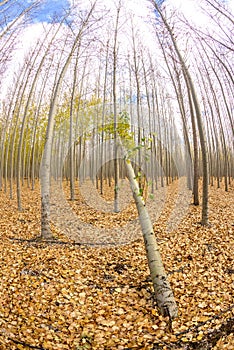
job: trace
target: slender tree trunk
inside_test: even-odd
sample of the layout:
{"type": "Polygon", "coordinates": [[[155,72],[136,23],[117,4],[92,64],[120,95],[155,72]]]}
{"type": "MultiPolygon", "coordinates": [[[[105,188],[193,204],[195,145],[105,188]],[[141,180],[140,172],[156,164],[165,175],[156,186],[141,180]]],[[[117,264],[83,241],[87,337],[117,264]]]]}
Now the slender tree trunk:
{"type": "Polygon", "coordinates": [[[195,121],[194,109],[190,92],[189,88],[187,85],[187,89],[189,101],[190,113],[192,126],[193,140],[193,148],[194,154],[193,165],[194,169],[193,174],[194,172],[193,189],[193,204],[197,206],[198,204],[199,206],[199,150],[197,136],[196,119],[195,121]]]}
{"type": "Polygon", "coordinates": [[[202,212],[201,225],[208,225],[208,188],[209,180],[208,167],[207,150],[206,141],[201,114],[200,108],[193,81],[185,62],[179,50],[173,31],[167,21],[165,17],[157,4],[154,0],[150,0],[157,12],[160,16],[167,31],[171,39],[174,48],[180,63],[184,76],[184,77],[188,84],[193,102],[197,123],[198,128],[201,147],[202,157],[202,170],[203,176],[202,199],[202,212]]]}
{"type": "Polygon", "coordinates": [[[75,188],[74,159],[74,141],[73,128],[74,128],[73,124],[74,104],[75,92],[77,77],[77,71],[79,52],[79,47],[78,50],[75,63],[73,81],[72,91],[70,105],[70,124],[69,143],[69,151],[70,171],[70,197],[71,201],[74,201],[75,197],[75,188]]]}
{"type": "MultiPolygon", "coordinates": [[[[18,144],[17,160],[16,163],[17,164],[16,169],[17,197],[18,210],[21,211],[23,210],[22,206],[21,197],[21,187],[20,183],[21,175],[21,166],[22,148],[23,144],[24,132],[27,120],[29,107],[34,91],[37,82],[39,77],[39,75],[41,72],[42,66],[46,58],[49,48],[50,47],[48,47],[45,54],[42,58],[40,62],[39,66],[34,76],[29,93],[26,104],[25,106],[21,124],[21,129],[20,136],[18,144]]],[[[36,45],[35,51],[37,51],[34,58],[27,80],[28,82],[32,69],[33,69],[36,62],[38,56],[43,46],[43,44],[41,44],[38,49],[36,45]]]]}
{"type": "Polygon", "coordinates": [[[74,41],[71,49],[59,76],[59,77],[54,89],[53,96],[50,107],[46,136],[46,140],[44,150],[41,166],[41,238],[45,239],[49,239],[53,236],[50,229],[50,184],[51,162],[51,158],[53,137],[53,133],[55,121],[55,117],[57,102],[62,85],[64,77],[66,73],[71,61],[75,50],[78,44],[82,37],[84,29],[88,24],[89,20],[94,9],[96,4],[96,0],[92,6],[81,26],[77,35],[74,41]]]}
{"type": "Polygon", "coordinates": [[[125,164],[127,172],[127,176],[130,183],[131,188],[133,195],[134,200],[138,211],[140,223],[143,235],[150,273],[153,285],[158,308],[163,316],[168,316],[172,319],[176,318],[178,313],[178,309],[169,283],[167,277],[162,261],[151,221],[146,207],[143,199],[140,193],[140,189],[136,179],[135,173],[129,159],[125,159],[125,164]]]}
{"type": "Polygon", "coordinates": [[[118,122],[117,117],[117,103],[116,88],[116,84],[117,62],[117,40],[119,21],[119,17],[121,5],[121,0],[120,0],[118,5],[117,12],[114,37],[113,59],[113,89],[112,94],[113,92],[114,124],[114,212],[117,213],[120,211],[119,206],[119,164],[118,154],[117,133],[118,122]]]}

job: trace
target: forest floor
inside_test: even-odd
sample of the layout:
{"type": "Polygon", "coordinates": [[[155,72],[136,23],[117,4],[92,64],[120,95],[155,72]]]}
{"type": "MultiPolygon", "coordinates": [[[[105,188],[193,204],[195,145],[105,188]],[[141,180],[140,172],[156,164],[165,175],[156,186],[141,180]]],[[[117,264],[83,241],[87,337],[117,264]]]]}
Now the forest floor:
{"type": "MultiPolygon", "coordinates": [[[[40,195],[39,186],[33,191],[24,187],[22,195],[24,211],[18,213],[16,199],[10,200],[8,195],[0,191],[0,230],[1,238],[0,261],[0,350],[28,349],[55,350],[64,349],[83,350],[88,349],[111,350],[144,349],[148,350],[193,349],[234,349],[234,188],[232,184],[228,193],[221,188],[210,187],[210,195],[209,226],[203,227],[199,224],[201,207],[190,205],[185,217],[174,231],[166,233],[166,224],[175,192],[176,182],[168,187],[165,204],[162,213],[154,227],[166,271],[179,308],[179,315],[170,328],[168,320],[159,315],[155,305],[143,241],[141,236],[135,241],[125,245],[108,247],[98,247],[75,244],[54,228],[53,232],[59,237],[57,241],[50,242],[28,241],[40,234],[40,195]]],[[[96,218],[93,209],[84,204],[77,193],[76,201],[72,205],[73,209],[82,214],[82,219],[94,226],[102,228],[121,225],[137,214],[131,202],[123,214],[100,213],[96,218]]],[[[66,183],[63,189],[68,190],[66,183]]]]}

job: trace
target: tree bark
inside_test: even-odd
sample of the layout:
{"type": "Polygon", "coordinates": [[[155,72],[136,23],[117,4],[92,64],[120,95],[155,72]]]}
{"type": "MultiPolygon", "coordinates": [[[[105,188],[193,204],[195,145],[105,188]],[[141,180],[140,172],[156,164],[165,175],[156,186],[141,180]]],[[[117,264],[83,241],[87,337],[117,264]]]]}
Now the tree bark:
{"type": "Polygon", "coordinates": [[[82,23],[78,33],[75,38],[71,49],[65,62],[63,66],[57,82],[55,85],[53,96],[51,102],[49,114],[48,118],[48,122],[46,135],[46,139],[42,161],[41,166],[41,238],[45,239],[49,239],[53,237],[50,228],[50,185],[51,163],[51,155],[52,151],[53,135],[55,120],[55,115],[57,106],[57,102],[62,85],[63,80],[72,59],[75,50],[78,44],[82,37],[84,29],[88,24],[92,13],[96,4],[96,0],[92,6],[85,19],[82,23]]]}
{"type": "Polygon", "coordinates": [[[159,14],[166,29],[170,37],[175,51],[180,63],[184,76],[185,80],[187,83],[190,90],[191,95],[195,112],[201,147],[202,157],[203,182],[202,191],[202,212],[201,225],[208,225],[208,188],[209,180],[208,167],[207,150],[206,141],[201,114],[200,107],[193,82],[192,78],[185,62],[178,47],[173,31],[165,17],[157,4],[154,0],[150,0],[158,14],[159,14]]]}
{"type": "Polygon", "coordinates": [[[134,200],[138,211],[140,223],[143,235],[147,257],[151,277],[154,289],[156,301],[161,314],[164,316],[168,316],[172,319],[176,318],[178,313],[178,309],[169,283],[167,277],[162,261],[159,249],[148,212],[143,199],[141,195],[140,196],[140,191],[133,168],[129,159],[125,159],[125,164],[127,172],[127,176],[130,183],[131,188],[133,195],[134,200]]]}

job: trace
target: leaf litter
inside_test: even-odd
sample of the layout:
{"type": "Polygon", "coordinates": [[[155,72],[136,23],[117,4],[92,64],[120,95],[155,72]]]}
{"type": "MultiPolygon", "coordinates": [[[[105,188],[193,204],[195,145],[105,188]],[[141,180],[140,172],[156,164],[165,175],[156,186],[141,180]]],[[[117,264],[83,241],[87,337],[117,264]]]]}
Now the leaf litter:
{"type": "MultiPolygon", "coordinates": [[[[92,247],[73,244],[53,226],[53,231],[58,237],[58,244],[27,241],[40,234],[40,196],[39,185],[34,192],[24,187],[23,194],[24,212],[17,212],[16,198],[10,201],[7,194],[1,192],[0,224],[1,244],[0,274],[1,278],[0,291],[0,349],[72,349],[76,350],[93,349],[119,349],[226,349],[230,350],[234,348],[234,268],[233,259],[234,237],[233,185],[228,193],[221,189],[210,187],[210,227],[203,227],[199,224],[200,216],[200,207],[190,206],[188,213],[177,229],[169,233],[165,231],[167,219],[172,209],[176,184],[171,184],[167,193],[167,200],[162,214],[154,226],[164,264],[179,307],[179,315],[170,328],[168,320],[159,315],[154,302],[152,285],[150,281],[143,241],[141,238],[128,245],[111,247],[92,247]]],[[[97,225],[110,227],[110,221],[113,225],[121,224],[137,214],[131,202],[124,213],[119,214],[118,219],[112,220],[110,213],[94,218],[95,212],[78,200],[71,204],[74,210],[82,211],[82,218],[97,225]]]]}

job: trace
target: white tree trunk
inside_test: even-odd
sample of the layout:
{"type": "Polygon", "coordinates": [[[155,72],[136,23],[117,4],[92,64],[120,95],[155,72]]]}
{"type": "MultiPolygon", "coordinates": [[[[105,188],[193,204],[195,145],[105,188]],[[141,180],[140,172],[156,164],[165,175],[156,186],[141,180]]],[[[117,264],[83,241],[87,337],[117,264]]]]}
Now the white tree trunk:
{"type": "Polygon", "coordinates": [[[73,44],[65,62],[63,66],[57,81],[55,84],[53,96],[51,102],[49,114],[48,118],[48,122],[46,135],[46,139],[43,156],[41,164],[41,228],[41,238],[48,239],[53,238],[50,228],[50,186],[51,164],[51,158],[54,128],[57,103],[65,74],[66,74],[74,53],[82,37],[84,29],[88,26],[90,18],[97,2],[95,0],[85,19],[82,23],[77,35],[74,40],[73,44]]]}
{"type": "Polygon", "coordinates": [[[159,250],[151,221],[146,207],[143,199],[141,195],[134,171],[132,166],[130,160],[126,159],[125,161],[128,179],[129,180],[134,199],[138,210],[139,218],[144,240],[147,256],[150,273],[153,284],[157,305],[160,311],[163,316],[168,316],[172,319],[177,317],[178,309],[169,283],[164,268],[159,250]]]}

